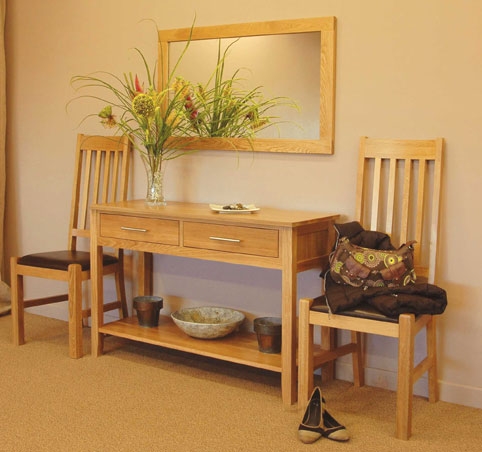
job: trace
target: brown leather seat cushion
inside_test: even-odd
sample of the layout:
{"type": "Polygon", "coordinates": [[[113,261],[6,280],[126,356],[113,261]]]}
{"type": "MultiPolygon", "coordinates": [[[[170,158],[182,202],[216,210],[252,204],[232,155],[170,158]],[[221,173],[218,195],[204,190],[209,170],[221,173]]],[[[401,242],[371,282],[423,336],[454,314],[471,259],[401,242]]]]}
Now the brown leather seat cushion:
{"type": "MultiPolygon", "coordinates": [[[[62,251],[58,251],[30,254],[19,258],[18,263],[22,265],[45,268],[67,271],[70,264],[80,264],[83,271],[90,269],[90,253],[86,251],[76,251],[64,250],[62,251]]],[[[103,254],[103,264],[104,266],[113,264],[118,262],[118,259],[114,256],[103,254]]]]}
{"type": "MultiPolygon", "coordinates": [[[[336,315],[346,316],[369,319],[389,322],[394,323],[398,323],[398,317],[389,317],[385,315],[378,310],[374,308],[367,303],[362,303],[354,308],[349,309],[338,312],[336,315]]],[[[325,296],[320,296],[315,298],[311,309],[315,311],[324,312],[328,314],[329,310],[325,300],[325,296]]]]}

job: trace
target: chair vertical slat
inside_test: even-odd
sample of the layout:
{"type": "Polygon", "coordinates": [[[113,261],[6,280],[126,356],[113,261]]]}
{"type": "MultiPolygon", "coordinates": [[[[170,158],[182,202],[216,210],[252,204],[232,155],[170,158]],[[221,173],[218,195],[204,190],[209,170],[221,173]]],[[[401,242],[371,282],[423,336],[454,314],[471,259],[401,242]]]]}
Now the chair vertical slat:
{"type": "Polygon", "coordinates": [[[74,174],[71,209],[70,210],[70,220],[68,242],[68,249],[73,251],[76,247],[76,237],[73,232],[73,230],[78,228],[79,214],[78,208],[80,196],[80,191],[81,189],[83,160],[84,156],[81,147],[84,135],[79,134],[77,138],[77,142],[75,158],[75,166],[76,170],[74,174]]]}
{"type": "Polygon", "coordinates": [[[119,164],[119,160],[121,156],[120,152],[115,152],[114,155],[114,161],[112,178],[111,191],[111,201],[117,201],[119,198],[118,191],[119,169],[120,165],[119,164]]]}
{"type": "Polygon", "coordinates": [[[364,155],[364,151],[366,139],[366,137],[362,137],[360,141],[360,149],[358,165],[357,183],[356,190],[356,207],[355,218],[363,223],[362,213],[363,211],[365,202],[363,189],[364,185],[363,182],[365,177],[366,165],[366,160],[364,155]]]}
{"type": "Polygon", "coordinates": [[[429,263],[429,274],[428,281],[433,284],[435,280],[435,273],[437,253],[438,227],[439,222],[438,222],[440,206],[441,179],[442,163],[443,139],[439,137],[436,141],[433,181],[432,210],[430,225],[430,240],[429,244],[430,248],[429,263]]]}
{"type": "Polygon", "coordinates": [[[424,214],[423,216],[424,208],[425,180],[427,168],[427,161],[424,159],[420,159],[419,161],[418,184],[417,189],[416,212],[418,213],[415,217],[415,230],[414,239],[418,244],[418,252],[415,252],[414,257],[414,262],[416,266],[419,266],[422,260],[422,253],[423,251],[421,247],[423,242],[422,238],[423,230],[424,214]]]}
{"type": "Polygon", "coordinates": [[[391,235],[393,230],[394,214],[395,196],[396,171],[397,163],[397,159],[389,159],[389,172],[388,179],[387,198],[386,219],[385,232],[391,235]]]}
{"type": "Polygon", "coordinates": [[[401,215],[400,244],[405,243],[407,240],[409,224],[410,197],[410,188],[412,177],[412,160],[408,157],[404,162],[404,177],[402,197],[401,204],[401,215]]]}
{"type": "Polygon", "coordinates": [[[382,159],[378,158],[374,158],[374,170],[372,194],[370,224],[369,228],[373,230],[378,230],[379,205],[380,201],[380,195],[381,173],[381,167],[382,159]]]}
{"type": "Polygon", "coordinates": [[[92,150],[85,150],[85,162],[83,184],[83,188],[81,200],[81,204],[79,208],[79,218],[78,229],[84,229],[86,228],[88,212],[90,189],[91,176],[92,154],[93,154],[92,150]]]}
{"type": "MultiPolygon", "coordinates": [[[[99,197],[101,182],[102,169],[104,158],[104,151],[98,150],[96,153],[95,168],[93,186],[92,192],[93,191],[91,202],[91,204],[99,202],[100,198],[99,197]]],[[[108,177],[108,175],[105,176],[108,177]]]]}
{"type": "MultiPolygon", "coordinates": [[[[124,151],[122,158],[121,173],[121,177],[119,194],[120,200],[124,201],[127,199],[128,191],[128,184],[125,182],[129,179],[130,161],[130,153],[124,151]]],[[[125,145],[126,149],[130,145],[129,141],[126,141],[125,145]]]]}
{"type": "Polygon", "coordinates": [[[109,201],[109,190],[110,186],[109,182],[111,170],[111,156],[112,152],[108,151],[105,151],[104,164],[104,172],[102,192],[101,203],[105,203],[109,201]]]}

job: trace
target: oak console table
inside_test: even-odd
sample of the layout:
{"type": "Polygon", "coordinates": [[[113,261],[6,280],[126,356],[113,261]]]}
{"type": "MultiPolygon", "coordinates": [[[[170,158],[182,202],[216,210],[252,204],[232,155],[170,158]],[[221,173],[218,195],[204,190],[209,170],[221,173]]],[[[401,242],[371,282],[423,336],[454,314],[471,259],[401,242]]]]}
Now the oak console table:
{"type": "Polygon", "coordinates": [[[103,353],[104,335],[116,336],[210,357],[274,371],[281,372],[282,399],[285,406],[296,402],[296,323],[297,273],[326,264],[334,239],[334,230],[332,226],[338,215],[266,208],[253,213],[218,213],[211,210],[207,204],[169,202],[167,206],[148,206],[143,199],[123,202],[96,205],[91,208],[92,353],[95,358],[103,353]],[[255,333],[239,332],[218,340],[206,340],[191,338],[176,327],[169,316],[161,316],[158,327],[148,328],[138,326],[136,316],[104,324],[102,303],[103,283],[101,269],[102,246],[140,251],[138,274],[140,295],[148,294],[152,289],[152,253],[193,258],[281,270],[282,276],[282,354],[268,354],[259,352],[255,333]]]}

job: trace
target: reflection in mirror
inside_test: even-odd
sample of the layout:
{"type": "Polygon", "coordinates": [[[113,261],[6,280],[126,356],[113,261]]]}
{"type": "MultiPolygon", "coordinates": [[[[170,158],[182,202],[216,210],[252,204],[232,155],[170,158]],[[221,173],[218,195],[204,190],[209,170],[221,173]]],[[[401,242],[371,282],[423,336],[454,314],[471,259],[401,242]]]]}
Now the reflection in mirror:
{"type": "MultiPolygon", "coordinates": [[[[222,51],[235,40],[235,44],[230,47],[226,61],[225,76],[229,79],[235,70],[240,69],[239,77],[246,84],[243,89],[260,87],[265,98],[287,97],[300,106],[299,110],[282,105],[269,111],[270,116],[276,116],[278,124],[258,133],[255,140],[219,138],[186,139],[186,147],[194,149],[229,150],[251,150],[269,152],[320,153],[333,154],[334,114],[335,32],[335,17],[326,18],[306,19],[206,27],[193,27],[190,46],[175,73],[193,82],[206,83],[215,67],[220,38],[222,51]]],[[[159,80],[167,79],[168,63],[177,61],[191,33],[191,28],[159,31],[160,57],[163,72],[159,80]]]]}
{"type": "MultiPolygon", "coordinates": [[[[255,136],[262,138],[316,139],[319,135],[320,77],[319,79],[320,49],[320,33],[303,33],[305,34],[247,37],[240,39],[222,39],[221,50],[226,49],[231,42],[236,41],[230,48],[225,63],[225,73],[228,79],[239,69],[240,88],[246,91],[259,87],[266,98],[287,97],[297,105],[298,109],[285,105],[279,105],[269,110],[269,115],[274,117],[273,122],[278,124],[261,131],[255,136]]],[[[218,40],[192,41],[187,53],[181,61],[176,72],[193,83],[205,83],[212,75],[212,71],[216,64],[218,48],[218,40]]],[[[179,42],[170,44],[169,63],[170,69],[177,62],[186,44],[179,42]]]]}

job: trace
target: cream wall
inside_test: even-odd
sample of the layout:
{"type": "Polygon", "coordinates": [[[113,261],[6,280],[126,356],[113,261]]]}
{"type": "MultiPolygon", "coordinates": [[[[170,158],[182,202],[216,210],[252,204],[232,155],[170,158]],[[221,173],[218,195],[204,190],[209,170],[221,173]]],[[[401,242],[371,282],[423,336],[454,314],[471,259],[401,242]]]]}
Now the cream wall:
{"type": "MultiPolygon", "coordinates": [[[[69,85],[70,76],[103,69],[119,74],[140,69],[130,47],[141,47],[152,60],[156,54],[155,34],[149,23],[138,23],[143,18],[153,18],[160,28],[187,27],[196,13],[198,25],[336,15],[338,20],[336,132],[335,155],[323,156],[204,152],[170,163],[166,191],[168,199],[202,202],[253,201],[258,205],[340,212],[345,220],[353,218],[357,146],[360,136],[411,138],[445,137],[446,149],[441,212],[440,257],[437,280],[449,293],[449,306],[439,322],[439,375],[443,400],[482,408],[482,342],[481,337],[482,313],[479,253],[482,224],[481,202],[482,136],[480,121],[482,117],[482,2],[478,0],[337,0],[293,2],[286,0],[203,1],[179,0],[120,2],[116,0],[17,0],[7,5],[8,120],[7,139],[8,181],[6,254],[10,255],[65,246],[69,209],[74,139],[77,132],[103,132],[99,129],[76,125],[88,110],[78,104],[67,113],[64,106],[74,94],[69,85]]],[[[280,313],[280,275],[274,271],[176,258],[156,257],[155,291],[166,298],[167,310],[187,304],[224,304],[239,308],[254,316],[280,313]]],[[[367,379],[369,384],[393,388],[395,384],[396,344],[387,338],[369,338],[367,379]]],[[[319,289],[317,271],[300,275],[300,295],[315,295],[319,289]]],[[[135,160],[133,197],[144,196],[143,170],[135,160]]],[[[27,285],[27,292],[41,294],[50,286],[36,281],[27,285]]],[[[351,378],[348,364],[342,362],[339,367],[342,378],[351,378]]],[[[51,315],[66,316],[65,305],[51,315]]],[[[427,393],[423,383],[416,392],[427,393]]]]}

